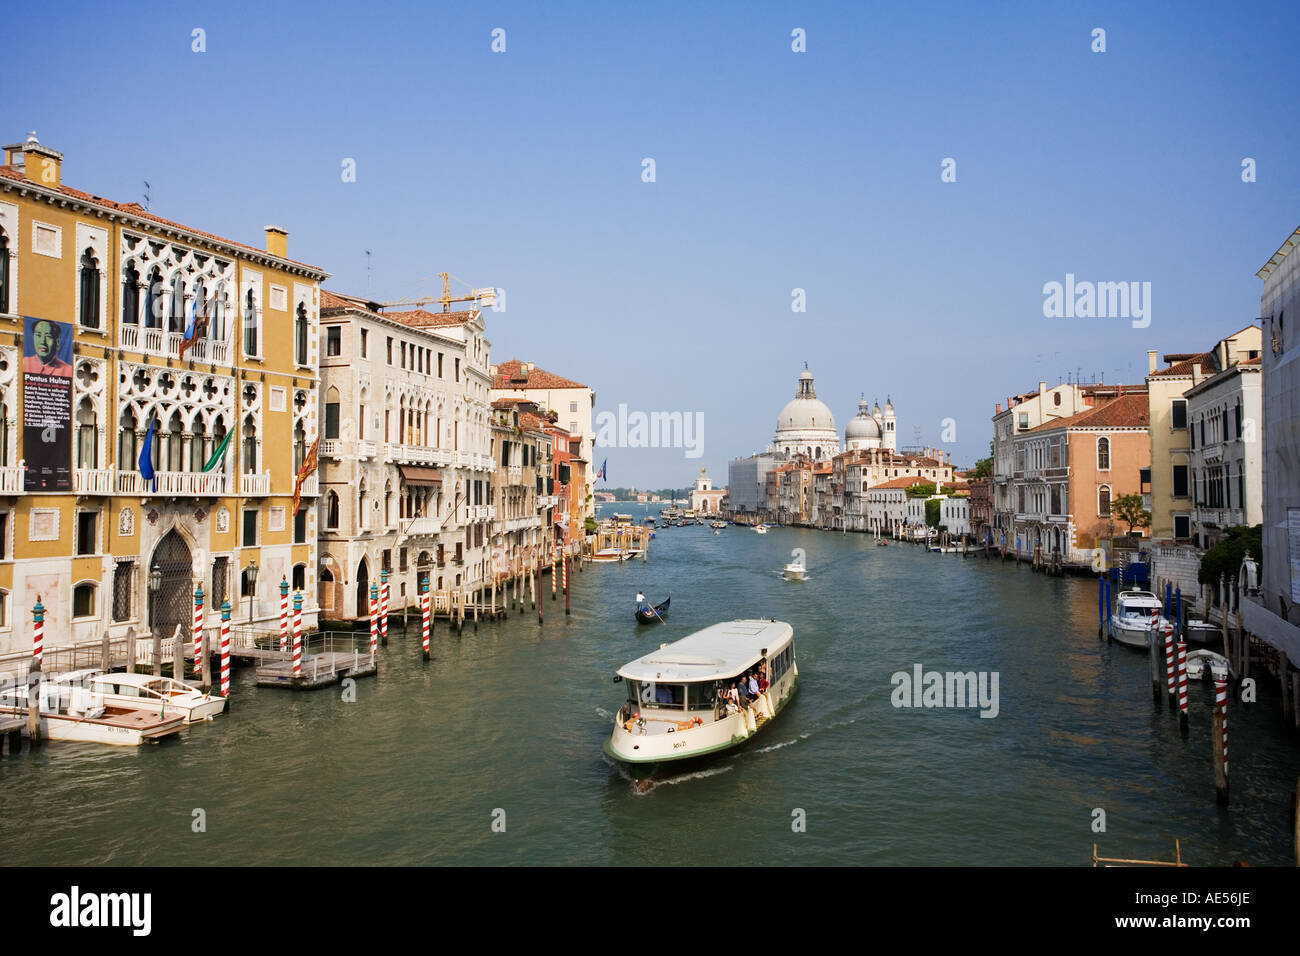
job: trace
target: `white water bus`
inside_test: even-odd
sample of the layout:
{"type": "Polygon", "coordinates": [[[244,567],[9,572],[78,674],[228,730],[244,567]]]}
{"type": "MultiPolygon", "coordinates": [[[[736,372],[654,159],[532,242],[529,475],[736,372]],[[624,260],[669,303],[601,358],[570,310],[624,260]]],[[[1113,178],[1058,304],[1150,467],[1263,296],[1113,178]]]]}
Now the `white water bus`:
{"type": "Polygon", "coordinates": [[[799,687],[792,628],[788,623],[768,620],[737,620],[715,624],[624,665],[614,680],[626,683],[627,698],[617,715],[611,735],[604,745],[606,755],[629,766],[638,778],[649,777],[659,765],[723,751],[744,743],[784,710],[799,687]],[[752,702],[741,701],[739,708],[723,695],[743,674],[763,666],[770,686],[752,702]]]}

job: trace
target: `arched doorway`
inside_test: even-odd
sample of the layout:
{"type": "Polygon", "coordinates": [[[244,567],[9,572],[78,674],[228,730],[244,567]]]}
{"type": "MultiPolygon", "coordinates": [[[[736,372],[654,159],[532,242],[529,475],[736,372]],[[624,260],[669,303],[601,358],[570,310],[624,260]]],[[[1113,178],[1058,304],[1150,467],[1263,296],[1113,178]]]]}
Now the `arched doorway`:
{"type": "Polygon", "coordinates": [[[178,624],[182,626],[182,635],[188,634],[193,624],[193,565],[191,552],[183,537],[174,528],[157,545],[147,571],[147,576],[157,570],[161,576],[161,583],[156,592],[148,590],[148,577],[146,577],[146,595],[148,599],[150,628],[165,638],[172,636],[178,624]]]}
{"type": "Polygon", "coordinates": [[[334,611],[335,580],[332,571],[322,564],[319,575],[318,588],[318,605],[324,610],[330,613],[334,611]]]}
{"type": "Polygon", "coordinates": [[[356,618],[369,618],[369,581],[367,560],[363,558],[358,567],[356,589],[356,618]]]}

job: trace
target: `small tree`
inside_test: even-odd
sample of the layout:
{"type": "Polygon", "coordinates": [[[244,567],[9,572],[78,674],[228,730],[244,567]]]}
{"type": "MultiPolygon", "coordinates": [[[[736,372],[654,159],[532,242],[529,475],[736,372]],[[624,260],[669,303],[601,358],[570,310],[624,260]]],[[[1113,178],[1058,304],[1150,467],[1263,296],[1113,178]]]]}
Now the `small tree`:
{"type": "Polygon", "coordinates": [[[1121,496],[1112,502],[1112,511],[1116,517],[1129,525],[1128,534],[1132,534],[1135,527],[1143,528],[1151,526],[1151,512],[1144,510],[1142,495],[1134,493],[1121,496]]]}
{"type": "Polygon", "coordinates": [[[940,528],[940,518],[941,500],[936,498],[925,500],[925,519],[928,526],[936,529],[940,528]]]}
{"type": "Polygon", "coordinates": [[[977,460],[970,477],[976,479],[993,477],[993,457],[977,460]]]}
{"type": "Polygon", "coordinates": [[[907,497],[928,497],[934,494],[936,490],[934,484],[928,483],[918,483],[905,489],[907,497]]]}

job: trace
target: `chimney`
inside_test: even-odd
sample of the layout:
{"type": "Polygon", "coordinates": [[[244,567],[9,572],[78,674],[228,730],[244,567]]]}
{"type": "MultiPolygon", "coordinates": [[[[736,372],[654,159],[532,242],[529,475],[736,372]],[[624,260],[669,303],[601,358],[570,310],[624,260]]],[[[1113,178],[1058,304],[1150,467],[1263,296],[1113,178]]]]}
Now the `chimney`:
{"type": "Polygon", "coordinates": [[[287,239],[288,231],[281,227],[268,224],[265,228],[266,242],[266,251],[270,254],[279,258],[287,258],[287,239]]]}
{"type": "Polygon", "coordinates": [[[1046,381],[1041,381],[1038,383],[1039,387],[1038,389],[1040,398],[1045,397],[1046,387],[1046,381]]]}
{"type": "Polygon", "coordinates": [[[1148,350],[1148,369],[1149,373],[1153,373],[1157,370],[1158,358],[1158,353],[1154,350],[1148,350]]]}
{"type": "Polygon", "coordinates": [[[995,403],[995,415],[1001,413],[1002,407],[1001,403],[995,403]]]}
{"type": "Polygon", "coordinates": [[[22,171],[26,179],[32,182],[56,188],[61,184],[61,165],[64,154],[43,145],[38,141],[35,131],[31,131],[26,142],[5,145],[5,164],[22,171]]]}

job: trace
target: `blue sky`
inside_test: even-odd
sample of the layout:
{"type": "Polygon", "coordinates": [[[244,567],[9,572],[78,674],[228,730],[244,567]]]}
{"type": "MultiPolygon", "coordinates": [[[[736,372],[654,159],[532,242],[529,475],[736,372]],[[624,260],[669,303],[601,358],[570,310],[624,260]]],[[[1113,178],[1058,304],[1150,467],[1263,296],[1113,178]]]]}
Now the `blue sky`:
{"type": "Polygon", "coordinates": [[[1074,373],[1140,382],[1148,351],[1198,351],[1256,318],[1261,284],[1253,275],[1300,222],[1294,67],[1300,7],[1285,4],[991,5],[652,4],[179,4],[122,11],[77,2],[39,11],[29,3],[11,12],[0,48],[9,55],[0,133],[10,143],[31,130],[65,154],[65,182],[122,201],[138,199],[148,179],[154,212],[254,245],[268,222],[288,227],[290,256],[330,270],[329,289],[366,293],[366,249],[372,250],[371,295],[382,300],[435,291],[438,271],[506,291],[506,311],[487,314],[494,359],[522,358],[595,387],[598,407],[704,413],[704,456],[690,461],[680,449],[603,449],[613,485],[686,485],[702,463],[722,482],[727,459],[763,448],[806,360],[842,432],[861,393],[897,404],[901,441],[940,444],[942,419],[955,419],[959,464],[986,454],[994,402],[1074,373]],[[1070,273],[1082,280],[1151,282],[1151,325],[1138,330],[1125,319],[1044,319],[1042,286],[1070,273]],[[942,159],[955,159],[957,182],[940,182],[942,159]],[[806,289],[807,312],[791,312],[792,289],[806,289]],[[1242,183],[1241,160],[1256,160],[1257,182],[1242,183]],[[806,30],[807,53],[791,52],[794,28],[806,30]],[[192,52],[192,29],[206,30],[206,53],[192,52]],[[1106,30],[1106,53],[1090,51],[1096,27],[1106,30]],[[643,158],[655,159],[656,182],[641,181],[643,158]],[[505,29],[506,52],[491,52],[493,29],[505,29]],[[341,181],[344,159],[356,160],[356,182],[341,181]]]}

